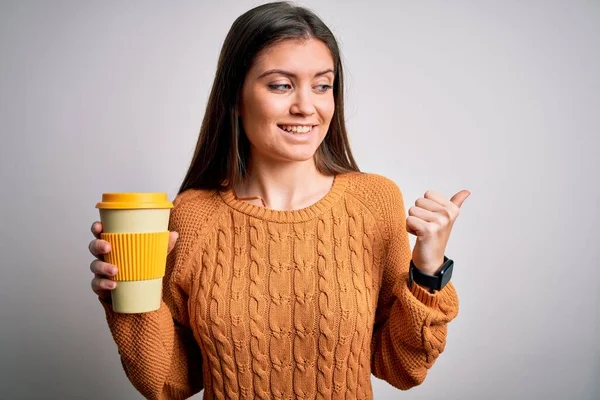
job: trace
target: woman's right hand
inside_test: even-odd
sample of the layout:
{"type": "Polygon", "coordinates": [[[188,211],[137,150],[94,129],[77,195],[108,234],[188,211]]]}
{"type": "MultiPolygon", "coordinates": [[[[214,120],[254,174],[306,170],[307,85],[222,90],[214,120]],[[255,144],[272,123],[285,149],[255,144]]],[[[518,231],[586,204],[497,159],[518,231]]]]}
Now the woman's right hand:
{"type": "Polygon", "coordinates": [[[111,295],[111,291],[116,287],[117,283],[109,278],[117,274],[118,270],[116,266],[103,261],[103,255],[111,251],[111,247],[110,243],[101,239],[100,235],[103,229],[102,223],[97,221],[92,224],[91,230],[96,238],[90,242],[88,248],[92,255],[96,257],[96,259],[90,263],[90,270],[94,273],[94,277],[91,282],[92,289],[102,300],[109,300],[111,295]]]}
{"type": "MultiPolygon", "coordinates": [[[[102,300],[109,300],[111,296],[111,291],[117,286],[117,282],[109,278],[117,274],[118,270],[116,266],[103,261],[103,255],[111,251],[111,247],[110,243],[101,239],[100,235],[103,229],[102,223],[97,221],[92,224],[91,230],[96,239],[92,240],[88,247],[91,254],[97,258],[91,262],[90,267],[91,272],[95,274],[91,282],[92,289],[102,300]]],[[[178,232],[171,232],[168,245],[168,253],[170,253],[174,247],[178,236],[178,232]]]]}

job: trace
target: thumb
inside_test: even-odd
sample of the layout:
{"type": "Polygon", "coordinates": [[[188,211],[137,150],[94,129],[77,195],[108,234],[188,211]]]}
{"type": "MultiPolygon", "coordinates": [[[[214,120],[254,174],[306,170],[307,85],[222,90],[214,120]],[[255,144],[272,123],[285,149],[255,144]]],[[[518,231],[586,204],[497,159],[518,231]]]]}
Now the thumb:
{"type": "Polygon", "coordinates": [[[177,240],[179,235],[178,232],[173,232],[175,231],[171,232],[170,233],[168,245],[168,248],[167,253],[170,253],[173,249],[177,240]]]}
{"type": "Polygon", "coordinates": [[[470,196],[471,192],[467,190],[462,190],[456,194],[449,200],[453,203],[459,207],[461,207],[465,200],[470,196]]]}

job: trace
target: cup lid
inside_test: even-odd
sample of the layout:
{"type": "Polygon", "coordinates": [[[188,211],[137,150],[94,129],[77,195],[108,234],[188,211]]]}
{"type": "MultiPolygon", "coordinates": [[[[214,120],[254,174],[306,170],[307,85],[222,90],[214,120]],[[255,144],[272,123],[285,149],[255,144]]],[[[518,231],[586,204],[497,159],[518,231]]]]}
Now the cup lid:
{"type": "Polygon", "coordinates": [[[173,208],[173,204],[169,201],[166,193],[104,193],[102,196],[102,201],[96,204],[96,208],[101,209],[153,209],[158,208],[160,209],[173,208]]]}

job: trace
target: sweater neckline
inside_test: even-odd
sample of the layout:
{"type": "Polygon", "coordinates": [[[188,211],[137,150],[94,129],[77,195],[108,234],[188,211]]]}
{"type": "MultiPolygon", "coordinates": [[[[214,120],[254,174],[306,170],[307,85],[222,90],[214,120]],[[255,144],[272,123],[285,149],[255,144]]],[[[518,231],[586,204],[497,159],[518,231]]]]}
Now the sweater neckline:
{"type": "Polygon", "coordinates": [[[230,207],[244,214],[255,217],[259,219],[283,223],[303,222],[315,218],[331,208],[342,196],[347,188],[348,180],[347,174],[335,174],[332,186],[329,192],[319,200],[311,205],[304,208],[292,210],[276,210],[252,204],[237,198],[233,189],[219,192],[224,202],[230,207]]]}

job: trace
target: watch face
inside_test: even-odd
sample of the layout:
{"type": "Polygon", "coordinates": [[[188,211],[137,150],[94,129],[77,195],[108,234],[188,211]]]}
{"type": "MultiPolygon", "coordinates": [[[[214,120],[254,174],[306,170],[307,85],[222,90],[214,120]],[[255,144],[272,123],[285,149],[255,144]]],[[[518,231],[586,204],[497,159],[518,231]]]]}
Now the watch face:
{"type": "Polygon", "coordinates": [[[435,276],[431,276],[424,274],[418,270],[411,260],[409,271],[409,287],[412,287],[413,282],[415,282],[419,285],[425,287],[435,290],[441,290],[450,280],[452,274],[454,261],[445,257],[445,262],[440,272],[435,276]]]}
{"type": "Polygon", "coordinates": [[[449,260],[448,265],[443,268],[440,274],[441,282],[441,287],[445,286],[450,280],[452,275],[453,269],[453,264],[454,264],[452,260],[449,260]]]}

